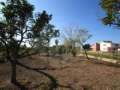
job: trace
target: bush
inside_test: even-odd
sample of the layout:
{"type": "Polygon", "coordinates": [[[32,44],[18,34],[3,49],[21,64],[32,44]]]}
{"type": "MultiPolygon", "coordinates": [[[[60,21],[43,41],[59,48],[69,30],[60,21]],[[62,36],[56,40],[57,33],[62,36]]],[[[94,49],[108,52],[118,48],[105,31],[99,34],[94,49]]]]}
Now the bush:
{"type": "Polygon", "coordinates": [[[75,57],[77,53],[76,50],[77,49],[72,49],[72,51],[71,52],[74,57],[75,57]]]}

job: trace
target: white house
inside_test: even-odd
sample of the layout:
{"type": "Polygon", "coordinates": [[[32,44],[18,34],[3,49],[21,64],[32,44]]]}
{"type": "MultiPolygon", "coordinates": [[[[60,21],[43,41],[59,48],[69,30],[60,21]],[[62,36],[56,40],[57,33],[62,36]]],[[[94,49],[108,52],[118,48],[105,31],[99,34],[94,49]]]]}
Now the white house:
{"type": "Polygon", "coordinates": [[[110,42],[103,41],[101,42],[100,43],[100,51],[104,52],[108,52],[109,51],[108,48],[111,47],[112,47],[112,42],[108,41],[110,42]]]}
{"type": "Polygon", "coordinates": [[[118,49],[120,45],[120,44],[113,43],[112,41],[103,41],[101,42],[100,43],[100,51],[105,52],[112,52],[118,50],[118,49]]]}
{"type": "Polygon", "coordinates": [[[119,53],[120,52],[120,48],[118,48],[119,53]]]}
{"type": "Polygon", "coordinates": [[[111,41],[101,41],[103,42],[96,43],[91,45],[92,52],[93,51],[98,51],[105,52],[109,52],[120,51],[120,44],[116,43],[114,43],[111,41]]]}

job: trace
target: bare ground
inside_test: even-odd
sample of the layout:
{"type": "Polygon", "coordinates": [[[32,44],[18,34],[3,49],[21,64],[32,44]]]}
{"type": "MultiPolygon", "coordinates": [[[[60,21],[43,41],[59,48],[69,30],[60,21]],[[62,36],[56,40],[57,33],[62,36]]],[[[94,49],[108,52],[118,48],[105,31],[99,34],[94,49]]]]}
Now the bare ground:
{"type": "MultiPolygon", "coordinates": [[[[118,65],[117,67],[105,62],[101,63],[102,62],[98,63],[94,61],[93,62],[91,58],[90,62],[83,57],[70,57],[66,56],[62,57],[56,56],[58,57],[48,57],[36,55],[32,56],[18,61],[20,61],[26,65],[33,68],[37,69],[41,69],[42,68],[44,70],[40,70],[51,75],[57,80],[58,85],[56,89],[54,90],[120,90],[120,68],[118,65]]],[[[22,84],[29,88],[29,90],[48,90],[48,88],[50,85],[50,80],[44,75],[35,71],[28,70],[22,67],[18,66],[17,73],[17,80],[22,84]]],[[[17,87],[16,87],[10,83],[10,67],[9,63],[5,64],[0,64],[0,87],[3,88],[10,89],[8,88],[13,88],[16,90],[17,90],[17,87]]]]}

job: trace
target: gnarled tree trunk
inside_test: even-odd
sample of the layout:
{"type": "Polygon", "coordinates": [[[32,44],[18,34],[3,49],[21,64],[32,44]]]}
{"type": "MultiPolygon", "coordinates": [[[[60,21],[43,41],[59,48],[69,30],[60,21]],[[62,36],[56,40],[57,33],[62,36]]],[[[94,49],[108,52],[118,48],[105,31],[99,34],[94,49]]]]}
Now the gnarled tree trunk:
{"type": "Polygon", "coordinates": [[[16,82],[16,62],[14,61],[9,62],[11,63],[11,71],[12,69],[11,74],[11,81],[12,83],[16,82]]]}
{"type": "Polygon", "coordinates": [[[89,60],[89,59],[86,49],[84,49],[85,54],[87,59],[89,60]]]}
{"type": "Polygon", "coordinates": [[[17,59],[13,58],[9,58],[9,59],[11,66],[11,83],[15,85],[21,90],[28,90],[25,86],[20,84],[17,80],[17,66],[16,68],[17,64],[17,59]]]}

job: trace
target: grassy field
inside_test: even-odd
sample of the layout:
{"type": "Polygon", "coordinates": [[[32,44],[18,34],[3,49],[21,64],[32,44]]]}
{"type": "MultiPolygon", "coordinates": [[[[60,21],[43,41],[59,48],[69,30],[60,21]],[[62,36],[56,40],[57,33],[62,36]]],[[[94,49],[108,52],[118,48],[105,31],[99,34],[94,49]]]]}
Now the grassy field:
{"type": "MultiPolygon", "coordinates": [[[[34,55],[35,56],[28,57],[21,60],[19,61],[26,65],[30,67],[38,69],[42,68],[44,69],[39,71],[44,72],[50,75],[55,78],[58,84],[55,90],[120,90],[120,67],[116,67],[111,65],[104,64],[104,61],[103,64],[94,62],[94,60],[89,60],[91,61],[86,60],[85,58],[80,56],[78,57],[66,56],[48,57],[44,56],[34,55]]],[[[17,80],[22,84],[29,88],[28,90],[48,90],[48,88],[51,84],[50,83],[50,79],[47,77],[42,73],[37,73],[39,72],[29,70],[19,66],[17,66],[17,80]]],[[[6,64],[0,64],[0,88],[4,88],[4,90],[8,90],[8,88],[15,88],[15,90],[18,90],[17,87],[16,87],[10,83],[10,64],[8,63],[6,64]]]]}
{"type": "Polygon", "coordinates": [[[91,55],[97,57],[95,58],[99,57],[102,58],[106,58],[111,59],[120,60],[120,52],[118,53],[110,53],[100,52],[96,52],[88,51],[88,55],[91,55]]]}

